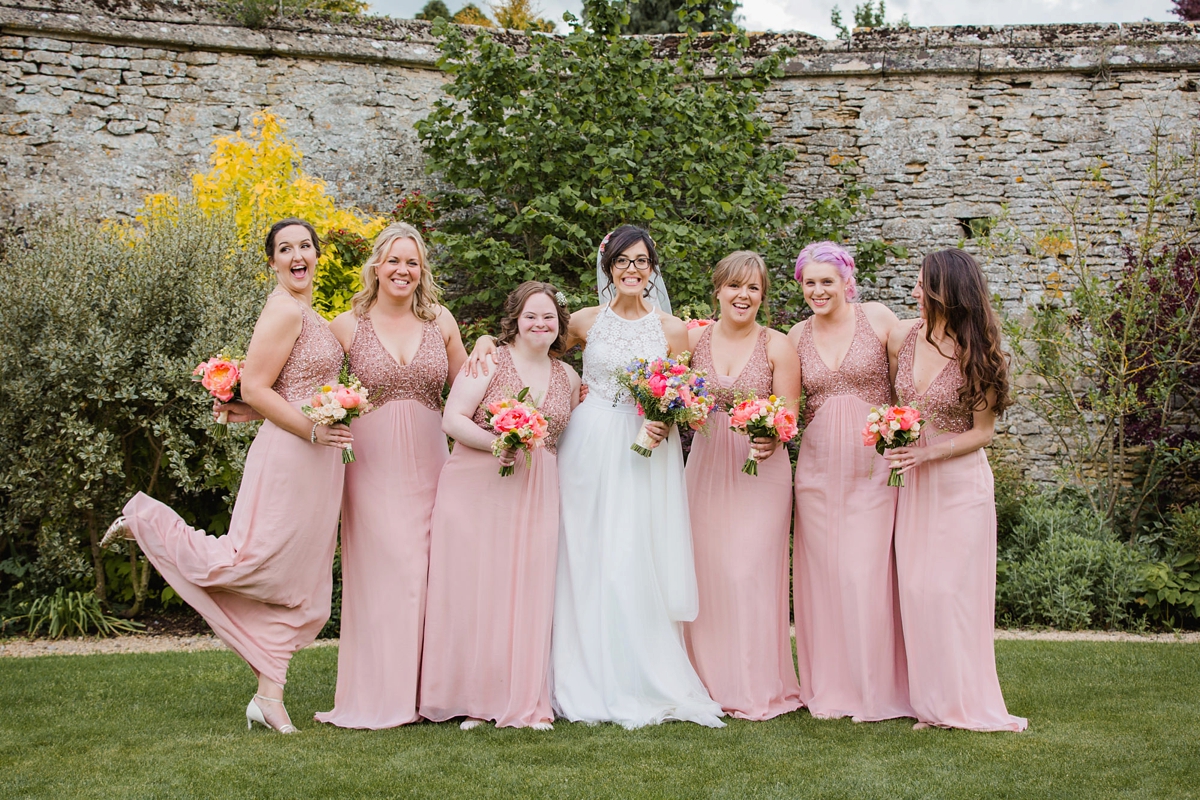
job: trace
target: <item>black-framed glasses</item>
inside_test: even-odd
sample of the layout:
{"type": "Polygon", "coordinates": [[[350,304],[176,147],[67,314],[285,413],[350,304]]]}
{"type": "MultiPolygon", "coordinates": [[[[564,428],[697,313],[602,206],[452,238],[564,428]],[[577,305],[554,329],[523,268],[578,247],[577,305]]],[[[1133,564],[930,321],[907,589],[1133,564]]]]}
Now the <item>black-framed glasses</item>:
{"type": "Polygon", "coordinates": [[[631,266],[640,272],[646,272],[650,270],[651,266],[651,262],[649,258],[645,256],[638,257],[637,259],[632,260],[624,256],[617,256],[613,261],[613,265],[616,269],[625,270],[631,267],[631,266]]]}

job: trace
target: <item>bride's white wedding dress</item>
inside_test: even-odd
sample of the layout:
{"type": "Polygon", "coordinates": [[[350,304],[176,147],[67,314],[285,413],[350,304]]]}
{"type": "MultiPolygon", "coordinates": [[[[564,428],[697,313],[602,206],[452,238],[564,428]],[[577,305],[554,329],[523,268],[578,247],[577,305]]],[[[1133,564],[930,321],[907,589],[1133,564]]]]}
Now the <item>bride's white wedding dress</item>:
{"type": "Polygon", "coordinates": [[[573,721],[614,722],[631,729],[668,720],[686,720],[713,727],[723,727],[721,707],[710,698],[687,657],[680,622],[694,620],[698,606],[681,446],[675,429],[648,459],[629,449],[643,422],[631,401],[623,397],[615,375],[637,357],[651,358],[667,356],[667,340],[654,311],[637,320],[624,320],[606,306],[589,332],[583,358],[583,378],[589,389],[587,398],[573,413],[557,447],[561,497],[560,536],[551,657],[552,702],[558,716],[573,721]]]}

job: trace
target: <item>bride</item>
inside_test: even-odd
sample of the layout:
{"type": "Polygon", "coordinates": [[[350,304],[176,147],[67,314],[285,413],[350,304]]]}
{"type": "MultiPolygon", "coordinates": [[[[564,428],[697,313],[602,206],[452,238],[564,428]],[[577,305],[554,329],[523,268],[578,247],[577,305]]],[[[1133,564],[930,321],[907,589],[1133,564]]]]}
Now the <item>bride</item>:
{"type": "MultiPolygon", "coordinates": [[[[710,698],[689,661],[683,642],[681,623],[696,618],[698,605],[680,439],[662,423],[647,423],[648,432],[658,445],[649,459],[629,449],[644,421],[616,378],[633,359],[677,355],[688,348],[686,325],[668,313],[654,243],[646,231],[626,224],[604,238],[598,256],[601,305],[578,310],[570,317],[568,347],[583,343],[583,382],[589,386],[587,398],[574,412],[557,448],[561,499],[560,536],[551,655],[552,703],[558,716],[572,721],[617,723],[629,729],[678,719],[713,727],[723,727],[721,707],[710,698]]],[[[491,350],[485,342],[478,356],[491,350]]]]}

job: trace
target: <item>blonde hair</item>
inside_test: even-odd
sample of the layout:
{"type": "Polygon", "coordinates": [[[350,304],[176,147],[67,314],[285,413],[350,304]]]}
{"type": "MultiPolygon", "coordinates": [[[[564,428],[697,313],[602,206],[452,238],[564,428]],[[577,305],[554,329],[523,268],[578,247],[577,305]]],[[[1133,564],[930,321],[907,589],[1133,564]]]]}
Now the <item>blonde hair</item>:
{"type": "Polygon", "coordinates": [[[769,319],[767,299],[770,287],[770,278],[763,257],[754,251],[736,251],[723,258],[714,268],[712,274],[714,312],[719,310],[719,290],[735,280],[745,280],[752,270],[756,271],[760,279],[762,291],[762,303],[759,311],[769,319]]]}
{"type": "Polygon", "coordinates": [[[419,231],[408,223],[396,222],[386,227],[376,238],[371,255],[363,266],[362,281],[364,288],[353,296],[351,303],[354,314],[358,317],[364,316],[377,301],[379,282],[376,268],[383,263],[393,244],[400,239],[412,239],[416,246],[421,273],[413,298],[413,312],[419,319],[431,321],[436,319],[441,293],[434,279],[428,262],[426,245],[419,231]]]}

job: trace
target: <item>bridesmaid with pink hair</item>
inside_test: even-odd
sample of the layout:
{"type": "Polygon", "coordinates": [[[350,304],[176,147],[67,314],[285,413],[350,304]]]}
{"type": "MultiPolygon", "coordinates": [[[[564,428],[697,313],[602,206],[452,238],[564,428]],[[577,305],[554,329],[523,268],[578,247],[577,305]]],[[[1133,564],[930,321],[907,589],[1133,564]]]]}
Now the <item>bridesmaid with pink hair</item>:
{"type": "Polygon", "coordinates": [[[335,708],[314,718],[340,727],[377,729],[397,726],[417,721],[418,689],[429,560],[430,527],[438,477],[449,453],[441,428],[442,389],[458,372],[466,356],[457,325],[450,312],[438,304],[439,291],[434,282],[422,235],[410,225],[395,222],[380,233],[362,273],[364,289],[352,299],[352,310],[339,315],[330,326],[349,354],[350,368],[367,390],[375,409],[354,422],[356,461],[347,467],[341,529],[343,585],[341,626],[335,708]]]}
{"type": "Polygon", "coordinates": [[[912,295],[921,307],[921,318],[896,325],[889,339],[889,356],[899,401],[919,408],[926,423],[917,445],[890,451],[887,458],[905,475],[896,516],[895,545],[900,604],[907,658],[909,693],[919,729],[930,725],[982,731],[1022,731],[1028,722],[1007,712],[996,672],[993,641],[997,535],[993,477],[983,448],[991,442],[996,419],[1010,404],[1007,356],[1002,352],[999,322],[991,305],[987,281],[976,261],[963,250],[949,249],[926,256],[912,295]]]}
{"type": "Polygon", "coordinates": [[[166,505],[140,493],[130,500],[101,543],[104,547],[119,536],[136,539],[143,552],[176,592],[204,618],[216,635],[248,663],[258,680],[258,690],[246,708],[247,725],[257,722],[280,733],[296,733],[281,699],[292,654],[313,642],[330,615],[333,561],[344,472],[340,450],[353,441],[346,425],[316,426],[299,410],[317,387],[336,380],[343,362],[343,350],[327,324],[310,308],[320,241],[310,223],[290,218],[273,225],[266,238],[266,253],[277,282],[254,328],[241,378],[241,394],[246,403],[229,403],[230,422],[266,417],[249,451],[227,535],[216,537],[190,527],[166,505]]]}
{"type": "Polygon", "coordinates": [[[454,450],[442,471],[433,514],[426,635],[421,672],[420,716],[436,722],[466,716],[460,727],[467,731],[490,719],[498,726],[552,730],[553,715],[548,678],[559,530],[559,501],[556,444],[578,400],[580,379],[572,368],[556,359],[565,351],[570,316],[554,285],[531,280],[520,285],[506,299],[496,354],[497,368],[491,376],[459,376],[448,398],[442,428],[455,442],[454,450]],[[497,461],[491,450],[496,435],[488,425],[487,405],[515,396],[528,387],[526,402],[537,406],[547,419],[549,432],[543,446],[532,450],[527,464],[525,455],[506,450],[497,461]],[[514,465],[515,474],[501,477],[498,466],[514,465]]]}
{"type": "Polygon", "coordinates": [[[741,250],[721,259],[712,272],[714,302],[720,310],[718,322],[688,331],[693,366],[707,372],[709,388],[715,400],[708,435],[696,435],[685,470],[700,608],[694,621],[684,624],[685,640],[693,665],[712,698],[734,717],[762,721],[801,708],[789,628],[788,557],[792,502],[792,474],[788,453],[775,438],[750,439],[729,429],[729,411],[739,395],[783,396],[795,411],[800,395],[799,364],[785,336],[756,322],[770,286],[766,266],[759,254],[741,250]],[[757,477],[744,474],[741,468],[752,451],[759,464],[757,477]]]}
{"type": "Polygon", "coordinates": [[[802,699],[814,717],[874,721],[914,715],[909,703],[905,656],[897,604],[893,536],[896,490],[887,487],[888,463],[860,439],[870,407],[890,404],[892,398],[887,349],[888,336],[899,320],[880,303],[856,303],[855,264],[848,251],[829,241],[805,246],[797,258],[795,276],[814,315],[793,327],[787,335],[799,357],[805,397],[805,424],[795,475],[794,594],[797,654],[802,699]]]}

